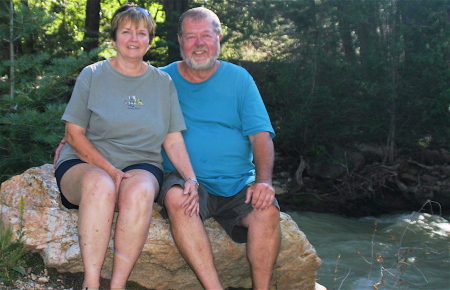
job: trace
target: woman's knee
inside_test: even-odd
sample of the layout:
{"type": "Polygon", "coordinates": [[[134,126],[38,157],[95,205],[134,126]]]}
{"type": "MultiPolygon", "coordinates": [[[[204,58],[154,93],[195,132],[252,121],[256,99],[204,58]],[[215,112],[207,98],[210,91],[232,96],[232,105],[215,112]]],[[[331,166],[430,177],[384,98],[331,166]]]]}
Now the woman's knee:
{"type": "Polygon", "coordinates": [[[61,181],[61,188],[64,195],[69,201],[75,204],[80,204],[82,200],[92,200],[98,202],[104,202],[109,199],[113,202],[115,202],[116,198],[114,182],[106,172],[99,168],[89,164],[80,164],[75,166],[68,171],[64,175],[61,181]]]}
{"type": "Polygon", "coordinates": [[[140,208],[143,210],[151,209],[153,205],[156,195],[159,189],[159,186],[156,180],[142,180],[137,179],[133,180],[127,180],[127,184],[122,187],[119,192],[119,197],[118,204],[119,210],[123,207],[130,207],[136,209],[140,208]]]}
{"type": "Polygon", "coordinates": [[[99,202],[108,202],[115,203],[117,199],[117,195],[114,182],[108,174],[102,170],[93,170],[86,173],[81,180],[80,187],[82,191],[82,198],[86,198],[91,200],[95,200],[99,202]]]}

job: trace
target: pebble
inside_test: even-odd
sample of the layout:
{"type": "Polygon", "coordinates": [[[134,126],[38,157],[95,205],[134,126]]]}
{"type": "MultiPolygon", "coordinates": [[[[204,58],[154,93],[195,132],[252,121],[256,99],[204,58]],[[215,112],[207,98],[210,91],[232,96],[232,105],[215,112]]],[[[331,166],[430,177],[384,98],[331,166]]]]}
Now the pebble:
{"type": "Polygon", "coordinates": [[[72,287],[68,288],[64,286],[64,281],[58,278],[55,283],[50,280],[49,274],[47,269],[44,269],[41,273],[37,274],[33,273],[27,269],[26,274],[16,281],[13,286],[7,286],[2,282],[0,282],[0,290],[74,290],[72,287]]]}

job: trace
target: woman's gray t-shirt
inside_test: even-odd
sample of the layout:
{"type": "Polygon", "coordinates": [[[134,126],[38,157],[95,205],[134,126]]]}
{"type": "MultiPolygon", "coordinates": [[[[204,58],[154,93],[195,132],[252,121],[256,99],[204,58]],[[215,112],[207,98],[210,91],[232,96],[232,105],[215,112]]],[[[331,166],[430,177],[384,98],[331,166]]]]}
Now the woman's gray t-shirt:
{"type": "MultiPolygon", "coordinates": [[[[63,121],[73,123],[86,129],[86,136],[111,164],[119,169],[138,163],[150,163],[162,169],[161,146],[168,133],[186,130],[186,128],[179,104],[176,89],[169,75],[150,65],[144,74],[137,76],[130,76],[122,74],[113,68],[108,59],[85,67],[78,77],[70,100],[62,117],[63,121]]],[[[57,165],[67,160],[79,158],[67,143],[62,150],[57,165]]]]}

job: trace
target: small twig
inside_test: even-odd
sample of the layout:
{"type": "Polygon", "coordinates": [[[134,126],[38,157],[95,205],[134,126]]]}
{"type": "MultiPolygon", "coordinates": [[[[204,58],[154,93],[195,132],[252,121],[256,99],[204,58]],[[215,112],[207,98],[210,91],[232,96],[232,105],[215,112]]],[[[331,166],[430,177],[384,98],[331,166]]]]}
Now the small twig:
{"type": "Polygon", "coordinates": [[[414,164],[418,166],[426,169],[430,171],[434,170],[433,169],[433,167],[427,166],[417,162],[417,161],[412,160],[408,160],[408,162],[414,164]]]}
{"type": "Polygon", "coordinates": [[[342,280],[338,289],[338,290],[341,289],[342,286],[344,282],[347,278],[351,272],[351,269],[349,269],[346,275],[342,280]]]}
{"type": "Polygon", "coordinates": [[[379,222],[375,221],[375,226],[372,237],[371,246],[371,257],[370,268],[368,276],[367,280],[368,279],[370,282],[371,273],[373,268],[374,250],[374,245],[375,235],[377,231],[377,227],[378,223],[379,222]]]}
{"type": "Polygon", "coordinates": [[[298,168],[295,173],[296,180],[300,188],[298,189],[301,189],[304,185],[303,179],[302,176],[303,172],[305,169],[307,165],[303,157],[304,156],[300,156],[300,163],[298,168]]]}
{"type": "Polygon", "coordinates": [[[336,264],[334,272],[334,281],[336,284],[337,278],[337,274],[339,262],[341,255],[339,254],[337,258],[336,264]]]}

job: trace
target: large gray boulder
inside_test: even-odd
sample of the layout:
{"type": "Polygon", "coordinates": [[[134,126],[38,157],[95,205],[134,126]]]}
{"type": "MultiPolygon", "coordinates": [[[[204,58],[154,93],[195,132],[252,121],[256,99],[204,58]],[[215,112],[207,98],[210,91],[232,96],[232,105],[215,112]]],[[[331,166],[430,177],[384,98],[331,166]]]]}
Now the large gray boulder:
{"type": "MultiPolygon", "coordinates": [[[[2,183],[0,191],[0,214],[4,225],[13,227],[16,232],[23,231],[26,250],[37,252],[42,256],[47,267],[55,268],[58,272],[83,272],[82,261],[77,236],[77,210],[69,210],[61,205],[59,193],[53,173],[52,165],[46,164],[29,170],[2,183]]],[[[156,203],[154,206],[152,223],[144,249],[134,268],[129,280],[151,289],[201,289],[199,282],[176,248],[170,233],[168,221],[163,219],[159,213],[160,208],[156,203]]],[[[289,215],[281,212],[282,243],[280,252],[275,269],[272,284],[272,289],[315,289],[316,274],[321,262],[314,248],[289,215]]],[[[224,287],[234,287],[251,288],[250,270],[246,257],[245,244],[235,244],[213,218],[204,222],[211,241],[216,264],[224,287]]],[[[109,277],[111,273],[113,240],[110,240],[110,247],[103,268],[102,276],[109,277]]]]}

